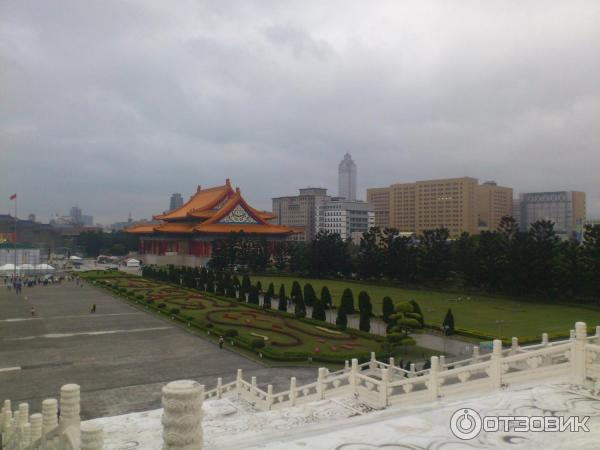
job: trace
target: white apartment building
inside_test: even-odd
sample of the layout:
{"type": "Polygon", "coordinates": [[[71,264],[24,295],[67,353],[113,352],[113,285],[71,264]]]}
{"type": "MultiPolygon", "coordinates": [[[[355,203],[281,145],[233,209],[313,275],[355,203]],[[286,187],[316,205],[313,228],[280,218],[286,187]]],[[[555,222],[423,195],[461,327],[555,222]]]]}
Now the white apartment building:
{"type": "Polygon", "coordinates": [[[373,205],[367,202],[361,201],[350,201],[338,197],[334,197],[321,204],[316,206],[316,228],[315,233],[322,231],[326,231],[339,234],[342,239],[355,238],[369,229],[375,225],[375,215],[373,205]]]}

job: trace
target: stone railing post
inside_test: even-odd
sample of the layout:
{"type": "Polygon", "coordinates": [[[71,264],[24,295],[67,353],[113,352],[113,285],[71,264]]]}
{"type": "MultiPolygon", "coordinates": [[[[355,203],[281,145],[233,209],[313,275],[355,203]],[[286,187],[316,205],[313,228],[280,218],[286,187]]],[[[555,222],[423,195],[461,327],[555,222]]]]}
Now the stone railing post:
{"type": "Polygon", "coordinates": [[[377,367],[376,353],[375,352],[371,352],[370,357],[369,369],[372,371],[374,371],[377,367]]]}
{"type": "Polygon", "coordinates": [[[82,422],[81,425],[81,450],[103,450],[104,439],[103,432],[103,427],[100,423],[82,422]]]}
{"type": "Polygon", "coordinates": [[[326,368],[319,368],[318,370],[317,387],[317,392],[319,400],[324,398],[324,381],[326,374],[326,368]]]}
{"type": "Polygon", "coordinates": [[[358,373],[358,359],[354,358],[351,361],[351,367],[349,376],[349,380],[353,395],[357,393],[357,381],[356,376],[358,373]]]}
{"type": "Polygon", "coordinates": [[[239,400],[242,385],[243,375],[242,369],[237,369],[236,382],[236,395],[239,400]]]}
{"type": "Polygon", "coordinates": [[[577,322],[575,325],[575,338],[572,342],[572,349],[571,353],[572,357],[572,381],[576,384],[584,384],[586,377],[586,361],[585,348],[587,341],[587,327],[585,322],[577,322]]]}
{"type": "Polygon", "coordinates": [[[519,348],[518,339],[517,337],[512,337],[511,344],[511,349],[510,354],[513,355],[517,353],[519,348]]]}
{"type": "Polygon", "coordinates": [[[598,345],[600,344],[600,325],[598,326],[596,326],[595,333],[595,337],[594,342],[597,346],[598,345]]]}
{"type": "Polygon", "coordinates": [[[439,361],[440,371],[445,370],[446,368],[446,366],[445,355],[441,355],[440,357],[439,355],[439,361]]]}
{"type": "Polygon", "coordinates": [[[20,436],[19,449],[26,449],[30,446],[31,442],[31,426],[29,422],[26,422],[20,426],[20,436]]]}
{"type": "Polygon", "coordinates": [[[290,380],[290,386],[289,395],[291,406],[295,406],[296,402],[296,377],[291,377],[290,380]]]}
{"type": "Polygon", "coordinates": [[[542,342],[541,342],[543,346],[547,346],[549,342],[549,338],[548,333],[542,333],[542,342]]]}
{"type": "Polygon", "coordinates": [[[473,357],[473,363],[475,363],[478,361],[480,354],[479,350],[479,346],[473,346],[472,359],[473,357]]]}
{"type": "Polygon", "coordinates": [[[267,410],[271,410],[272,409],[273,401],[273,387],[270,383],[267,387],[267,396],[266,401],[267,405],[267,410]]]}
{"type": "Polygon", "coordinates": [[[221,399],[222,397],[222,378],[220,377],[218,378],[217,379],[217,385],[216,387],[217,399],[221,399]]]}
{"type": "Polygon", "coordinates": [[[439,380],[439,371],[440,369],[438,356],[432,356],[430,362],[431,360],[431,367],[429,373],[429,384],[428,382],[429,398],[432,400],[436,400],[439,395],[439,389],[440,385],[439,380]]]}
{"type": "Polygon", "coordinates": [[[12,407],[10,399],[5,399],[3,405],[2,410],[2,414],[0,414],[0,432],[7,432],[9,423],[12,418],[12,407]]]}
{"type": "Polygon", "coordinates": [[[389,360],[389,364],[390,368],[394,368],[395,366],[395,361],[394,357],[390,357],[389,360]]]}
{"type": "Polygon", "coordinates": [[[410,372],[409,377],[411,378],[415,376],[416,372],[416,365],[413,363],[411,363],[410,366],[410,372]]]}
{"type": "Polygon", "coordinates": [[[576,338],[576,331],[573,329],[571,329],[570,332],[570,339],[573,340],[576,338]]]}
{"type": "Polygon", "coordinates": [[[490,363],[490,371],[489,375],[490,379],[490,384],[493,390],[501,387],[502,381],[502,356],[503,358],[502,349],[502,341],[499,339],[495,339],[493,342],[493,348],[490,363]]]}
{"type": "Polygon", "coordinates": [[[74,427],[76,437],[79,433],[80,427],[80,386],[76,384],[67,384],[61,387],[60,398],[60,418],[59,429],[61,434],[70,426],[74,427]]]}
{"type": "Polygon", "coordinates": [[[58,403],[56,399],[45,399],[42,403],[42,431],[44,435],[52,430],[58,426],[58,420],[57,416],[58,410],[58,403]]]}
{"type": "Polygon", "coordinates": [[[42,434],[42,414],[38,413],[30,415],[31,435],[31,441],[32,443],[41,438],[42,434]]]}
{"type": "Polygon", "coordinates": [[[167,384],[162,390],[162,405],[164,409],[161,421],[163,428],[163,450],[201,450],[203,446],[202,437],[202,408],[204,393],[204,386],[192,380],[179,380],[167,384]]]}
{"type": "Polygon", "coordinates": [[[388,407],[389,385],[390,378],[389,375],[389,369],[384,367],[381,371],[380,394],[380,407],[388,407]]]}
{"type": "Polygon", "coordinates": [[[251,378],[251,382],[252,390],[255,391],[257,387],[257,380],[256,376],[252,376],[251,378]]]}

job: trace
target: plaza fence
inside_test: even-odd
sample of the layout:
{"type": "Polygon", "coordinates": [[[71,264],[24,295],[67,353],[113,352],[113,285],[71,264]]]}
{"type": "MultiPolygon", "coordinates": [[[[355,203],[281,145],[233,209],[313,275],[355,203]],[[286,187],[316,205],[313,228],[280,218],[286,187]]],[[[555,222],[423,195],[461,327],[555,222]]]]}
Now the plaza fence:
{"type": "MultiPolygon", "coordinates": [[[[321,367],[314,382],[298,386],[295,377],[291,377],[289,390],[274,393],[272,384],[265,390],[258,387],[256,376],[246,381],[240,368],[233,382],[223,384],[220,377],[214,389],[207,390],[195,381],[182,380],[169,383],[162,389],[162,406],[163,448],[169,450],[202,449],[202,405],[204,400],[233,397],[247,401],[258,411],[288,407],[319,400],[350,395],[375,408],[382,409],[395,404],[414,404],[465,393],[489,392],[504,386],[529,380],[554,379],[566,379],[575,384],[600,386],[600,326],[596,327],[595,334],[588,337],[585,323],[577,322],[568,340],[549,342],[547,334],[542,335],[541,343],[528,346],[519,346],[518,340],[513,338],[511,347],[503,349],[501,340],[494,340],[491,354],[480,355],[478,346],[474,346],[472,357],[447,364],[443,356],[431,356],[431,368],[418,371],[412,364],[409,371],[396,366],[393,357],[387,362],[378,361],[373,353],[369,362],[359,364],[357,359],[347,361],[343,369],[333,372],[321,367]]],[[[5,400],[0,417],[3,448],[11,450],[100,450],[104,447],[102,426],[94,422],[79,422],[79,385],[69,384],[62,387],[60,399],[60,421],[57,416],[58,402],[54,399],[43,400],[41,414],[29,414],[28,404],[22,402],[13,414],[10,400],[5,400]]]]}

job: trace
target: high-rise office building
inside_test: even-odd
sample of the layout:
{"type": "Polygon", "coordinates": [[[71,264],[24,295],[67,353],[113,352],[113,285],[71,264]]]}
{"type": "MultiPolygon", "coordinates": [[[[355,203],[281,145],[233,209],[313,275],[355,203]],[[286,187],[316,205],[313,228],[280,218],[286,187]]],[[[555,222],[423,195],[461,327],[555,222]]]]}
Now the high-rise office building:
{"type": "Polygon", "coordinates": [[[409,183],[401,183],[382,188],[371,188],[367,190],[367,201],[373,204],[375,211],[375,226],[382,228],[388,227],[395,228],[402,232],[422,233],[423,231],[438,228],[448,228],[451,238],[458,238],[463,231],[475,235],[479,230],[479,223],[485,223],[484,229],[496,230],[502,216],[512,214],[512,189],[499,186],[491,182],[478,186],[478,179],[467,177],[420,181],[409,183]]]}
{"type": "Polygon", "coordinates": [[[316,207],[329,199],[326,188],[305,188],[299,190],[299,195],[274,198],[272,200],[272,205],[273,213],[276,217],[270,222],[279,225],[286,225],[303,229],[305,231],[290,236],[288,239],[309,242],[313,240],[315,235],[315,219],[316,207]]]}
{"type": "Polygon", "coordinates": [[[77,206],[73,206],[70,210],[70,215],[69,213],[70,221],[73,224],[82,224],[82,210],[77,206]]]}
{"type": "Polygon", "coordinates": [[[179,193],[174,193],[171,195],[170,202],[169,211],[172,211],[179,208],[183,205],[183,199],[181,194],[179,193]]]}
{"type": "Polygon", "coordinates": [[[350,154],[346,153],[343,160],[340,163],[338,169],[338,196],[350,200],[356,200],[356,165],[352,159],[350,154]]]}
{"type": "Polygon", "coordinates": [[[498,186],[495,181],[487,181],[477,187],[477,202],[478,224],[480,231],[486,230],[491,231],[496,231],[499,227],[502,217],[512,215],[513,189],[509,187],[498,186]]]}
{"type": "Polygon", "coordinates": [[[336,197],[327,200],[316,206],[316,234],[320,231],[325,231],[339,234],[343,240],[356,236],[360,237],[365,232],[375,225],[374,208],[370,203],[362,201],[352,201],[336,197]]]}
{"type": "Polygon", "coordinates": [[[539,220],[548,220],[553,222],[555,231],[562,239],[574,238],[580,240],[582,237],[583,225],[586,219],[586,197],[584,192],[572,191],[559,191],[553,192],[522,193],[519,198],[521,215],[520,229],[525,232],[531,224],[539,220]]]}

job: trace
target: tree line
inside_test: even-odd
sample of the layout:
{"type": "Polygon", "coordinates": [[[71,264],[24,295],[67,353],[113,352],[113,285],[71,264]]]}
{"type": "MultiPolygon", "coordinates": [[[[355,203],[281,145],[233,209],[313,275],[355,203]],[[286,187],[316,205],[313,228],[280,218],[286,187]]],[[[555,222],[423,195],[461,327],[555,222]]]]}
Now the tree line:
{"type": "Polygon", "coordinates": [[[503,217],[497,231],[484,231],[477,235],[463,233],[458,239],[450,240],[447,228],[428,230],[417,236],[403,236],[394,228],[373,228],[364,234],[358,246],[336,234],[321,231],[311,243],[285,241],[276,243],[272,257],[267,256],[266,243],[240,244],[252,239],[238,235],[216,241],[213,247],[212,267],[223,269],[236,267],[253,271],[273,270],[282,273],[321,278],[348,278],[366,280],[380,280],[406,285],[423,285],[447,288],[463,288],[492,293],[504,294],[545,301],[562,301],[584,303],[600,303],[600,225],[585,226],[583,243],[572,240],[561,241],[550,221],[534,222],[527,231],[519,231],[516,221],[511,217],[503,217]]]}

